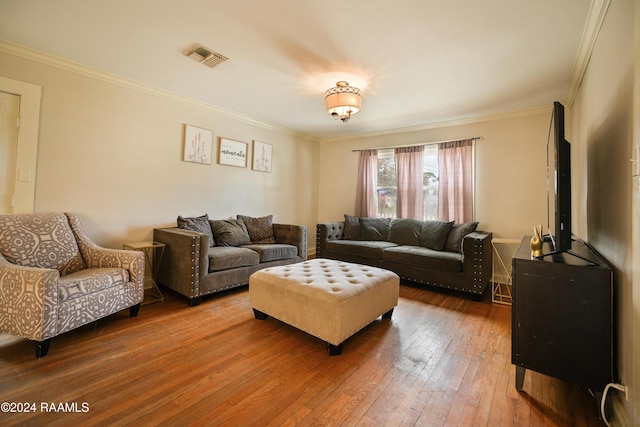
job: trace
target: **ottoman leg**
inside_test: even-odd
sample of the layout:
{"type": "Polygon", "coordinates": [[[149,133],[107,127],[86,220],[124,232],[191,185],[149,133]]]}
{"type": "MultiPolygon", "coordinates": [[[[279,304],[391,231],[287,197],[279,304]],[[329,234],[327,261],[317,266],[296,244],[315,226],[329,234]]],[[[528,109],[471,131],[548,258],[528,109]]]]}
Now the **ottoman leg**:
{"type": "Polygon", "coordinates": [[[341,355],[343,344],[342,342],[340,345],[336,346],[332,344],[327,342],[327,350],[329,354],[329,356],[341,355]]]}
{"type": "Polygon", "coordinates": [[[254,308],[253,310],[255,318],[259,320],[266,320],[268,317],[268,315],[254,308]]]}
{"type": "Polygon", "coordinates": [[[394,309],[392,308],[387,312],[382,315],[382,319],[391,319],[393,312],[394,309]]]}

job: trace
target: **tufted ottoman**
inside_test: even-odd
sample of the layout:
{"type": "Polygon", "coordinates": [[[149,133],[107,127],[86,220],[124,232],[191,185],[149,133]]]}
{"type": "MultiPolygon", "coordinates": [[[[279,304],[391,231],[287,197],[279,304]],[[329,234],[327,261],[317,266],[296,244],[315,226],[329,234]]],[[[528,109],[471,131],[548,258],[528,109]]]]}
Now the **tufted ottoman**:
{"type": "Polygon", "coordinates": [[[249,290],[250,301],[257,319],[264,320],[269,315],[325,341],[330,355],[337,355],[341,353],[343,342],[380,316],[390,318],[399,296],[399,277],[395,273],[379,268],[327,259],[314,259],[300,263],[263,269],[250,275],[249,290]]]}

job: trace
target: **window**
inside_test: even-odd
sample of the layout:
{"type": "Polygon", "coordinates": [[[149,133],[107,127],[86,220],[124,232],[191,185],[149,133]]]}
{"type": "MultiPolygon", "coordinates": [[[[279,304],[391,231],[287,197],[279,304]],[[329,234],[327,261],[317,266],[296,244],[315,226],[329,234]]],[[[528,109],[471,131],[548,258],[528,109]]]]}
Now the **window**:
{"type": "Polygon", "coordinates": [[[394,149],[378,150],[378,179],[377,183],[378,207],[377,216],[387,218],[395,218],[396,214],[397,180],[394,153],[394,149]]]}
{"type": "Polygon", "coordinates": [[[423,220],[438,220],[438,192],[439,184],[438,161],[438,146],[434,144],[425,146],[424,150],[423,165],[423,220]]]}
{"type": "MultiPolygon", "coordinates": [[[[397,183],[396,164],[393,149],[378,150],[377,214],[377,217],[396,218],[397,183]]],[[[439,219],[439,187],[440,181],[438,152],[439,148],[438,144],[430,144],[424,146],[423,158],[423,190],[422,195],[423,215],[423,220],[449,220],[449,218],[439,219]]],[[[472,175],[472,171],[469,169],[468,174],[472,175]]]]}

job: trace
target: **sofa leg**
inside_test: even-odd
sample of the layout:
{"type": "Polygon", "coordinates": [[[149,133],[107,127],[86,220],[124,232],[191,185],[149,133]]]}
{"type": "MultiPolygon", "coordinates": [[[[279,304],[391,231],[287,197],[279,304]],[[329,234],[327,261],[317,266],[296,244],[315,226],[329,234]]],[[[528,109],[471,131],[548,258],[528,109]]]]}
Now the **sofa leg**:
{"type": "Polygon", "coordinates": [[[137,317],[137,314],[138,315],[141,304],[142,303],[139,303],[135,305],[130,307],[130,318],[137,317]]]}
{"type": "Polygon", "coordinates": [[[326,345],[327,345],[327,349],[329,356],[332,356],[341,355],[342,350],[343,346],[343,342],[337,346],[327,342],[326,345]]]}
{"type": "Polygon", "coordinates": [[[50,338],[43,341],[36,342],[35,348],[35,352],[36,358],[40,358],[45,357],[48,353],[52,339],[53,338],[50,338]]]}
{"type": "Polygon", "coordinates": [[[382,315],[382,319],[391,319],[394,309],[392,308],[387,312],[382,315]]]}
{"type": "Polygon", "coordinates": [[[268,315],[254,308],[253,310],[255,318],[259,320],[266,320],[268,317],[268,315]]]}
{"type": "Polygon", "coordinates": [[[202,298],[200,297],[197,297],[193,298],[189,298],[189,299],[188,303],[190,307],[192,307],[200,305],[202,301],[202,298]]]}

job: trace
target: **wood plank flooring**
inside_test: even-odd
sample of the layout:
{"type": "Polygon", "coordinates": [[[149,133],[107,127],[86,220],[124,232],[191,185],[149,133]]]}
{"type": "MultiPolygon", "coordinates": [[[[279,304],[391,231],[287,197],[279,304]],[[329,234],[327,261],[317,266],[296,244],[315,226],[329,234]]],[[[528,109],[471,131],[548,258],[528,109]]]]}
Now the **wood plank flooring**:
{"type": "Polygon", "coordinates": [[[449,292],[402,284],[399,304],[390,320],[377,320],[347,341],[340,356],[329,357],[322,341],[271,318],[265,321],[254,320],[246,287],[204,299],[202,305],[189,308],[184,298],[163,287],[165,302],[142,306],[138,318],[130,319],[127,310],[53,339],[48,357],[37,360],[32,342],[0,334],[0,402],[36,403],[35,413],[0,413],[0,425],[99,425],[338,426],[600,426],[595,400],[576,386],[527,370],[523,393],[515,389],[515,369],[510,362],[511,308],[491,303],[488,296],[476,303],[449,292]],[[43,402],[50,411],[43,411],[43,402]]]}

